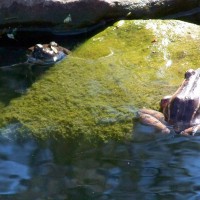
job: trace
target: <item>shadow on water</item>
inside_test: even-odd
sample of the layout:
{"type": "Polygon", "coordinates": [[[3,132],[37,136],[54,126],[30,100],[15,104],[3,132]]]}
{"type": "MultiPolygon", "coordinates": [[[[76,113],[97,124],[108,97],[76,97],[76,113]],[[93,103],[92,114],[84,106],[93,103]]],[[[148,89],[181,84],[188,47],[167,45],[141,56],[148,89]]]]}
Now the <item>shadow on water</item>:
{"type": "Polygon", "coordinates": [[[10,100],[11,100],[24,94],[29,87],[45,73],[52,65],[45,66],[33,65],[26,63],[27,58],[26,55],[26,48],[24,47],[1,47],[0,50],[1,53],[0,60],[0,102],[4,104],[5,106],[9,104],[10,100]]]}
{"type": "Polygon", "coordinates": [[[90,37],[91,37],[99,31],[105,29],[107,25],[103,25],[96,29],[90,32],[77,35],[73,35],[67,36],[63,35],[57,36],[50,33],[49,32],[27,31],[18,32],[13,39],[8,38],[6,34],[0,37],[0,103],[6,106],[12,99],[20,96],[24,94],[28,88],[44,74],[48,69],[55,65],[44,66],[34,65],[32,66],[25,63],[27,59],[26,55],[28,46],[29,47],[39,43],[42,44],[47,44],[52,41],[56,41],[59,45],[71,50],[71,51],[90,37]]]}
{"type": "Polygon", "coordinates": [[[39,78],[44,74],[46,70],[52,66],[43,66],[31,65],[26,63],[18,64],[14,66],[10,67],[9,66],[0,68],[0,84],[1,86],[0,91],[1,95],[0,96],[0,100],[4,105],[8,105],[10,101],[11,100],[24,94],[29,87],[39,78]]]}

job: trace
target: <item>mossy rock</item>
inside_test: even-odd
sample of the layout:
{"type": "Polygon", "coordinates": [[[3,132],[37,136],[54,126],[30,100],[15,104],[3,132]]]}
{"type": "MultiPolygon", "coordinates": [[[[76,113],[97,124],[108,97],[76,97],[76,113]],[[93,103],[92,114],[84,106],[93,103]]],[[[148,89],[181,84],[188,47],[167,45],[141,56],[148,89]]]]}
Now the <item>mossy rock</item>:
{"type": "Polygon", "coordinates": [[[28,130],[35,136],[41,138],[53,137],[58,138],[72,138],[82,136],[88,139],[94,138],[109,139],[111,138],[118,139],[131,136],[133,127],[133,119],[138,108],[145,107],[158,109],[159,102],[162,96],[173,92],[181,82],[185,71],[190,68],[198,68],[200,60],[198,59],[200,51],[199,44],[200,29],[199,26],[180,21],[144,20],[134,20],[132,21],[119,21],[93,37],[78,47],[74,51],[65,61],[57,64],[51,68],[38,80],[28,90],[26,94],[18,98],[13,99],[10,103],[2,109],[0,116],[1,125],[4,126],[9,123],[18,122],[23,125],[24,130],[28,130]]]}

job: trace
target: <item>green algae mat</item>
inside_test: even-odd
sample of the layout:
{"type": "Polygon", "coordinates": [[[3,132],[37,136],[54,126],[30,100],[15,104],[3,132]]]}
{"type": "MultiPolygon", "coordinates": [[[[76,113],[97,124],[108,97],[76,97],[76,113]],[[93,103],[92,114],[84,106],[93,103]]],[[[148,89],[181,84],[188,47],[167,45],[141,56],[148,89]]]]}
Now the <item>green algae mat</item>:
{"type": "Polygon", "coordinates": [[[83,137],[89,139],[94,138],[106,139],[114,138],[112,139],[128,138],[134,133],[133,128],[133,119],[136,115],[137,109],[143,107],[158,109],[159,102],[163,95],[167,95],[173,92],[181,82],[185,71],[190,68],[198,68],[200,60],[198,58],[200,52],[199,41],[200,30],[199,26],[179,21],[145,20],[134,20],[132,21],[120,21],[91,38],[83,44],[77,47],[65,61],[57,64],[51,68],[30,87],[25,94],[20,97],[12,99],[9,104],[3,106],[1,101],[0,125],[3,127],[8,124],[17,122],[22,125],[20,129],[26,130],[33,135],[39,138],[70,138],[83,137]]]}

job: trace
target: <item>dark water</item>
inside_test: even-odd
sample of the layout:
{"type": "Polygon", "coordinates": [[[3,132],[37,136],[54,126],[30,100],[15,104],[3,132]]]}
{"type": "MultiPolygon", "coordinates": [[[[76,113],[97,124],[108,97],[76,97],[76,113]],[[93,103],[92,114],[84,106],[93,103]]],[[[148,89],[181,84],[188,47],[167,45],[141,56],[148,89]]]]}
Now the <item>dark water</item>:
{"type": "Polygon", "coordinates": [[[92,34],[85,34],[80,36],[66,37],[56,37],[51,35],[40,33],[33,33],[30,35],[30,33],[25,33],[18,35],[15,40],[11,40],[7,38],[0,38],[0,103],[7,105],[12,99],[20,96],[24,94],[29,87],[45,73],[51,66],[42,66],[36,65],[32,66],[25,63],[27,60],[27,49],[32,46],[39,43],[43,44],[47,44],[52,41],[56,41],[60,45],[70,50],[72,50],[81,43],[88,38],[92,36],[92,34]]]}
{"type": "Polygon", "coordinates": [[[175,199],[196,200],[200,199],[200,186],[199,175],[200,163],[199,159],[200,141],[200,137],[185,137],[172,134],[164,135],[150,132],[149,128],[138,125],[135,127],[133,141],[116,142],[112,141],[94,146],[81,144],[78,141],[70,144],[57,145],[56,142],[48,141],[45,143],[40,143],[28,137],[20,137],[15,131],[17,124],[13,124],[1,130],[0,143],[0,199],[15,199],[19,200],[34,199],[53,199],[60,200],[64,199],[77,200],[106,200],[137,199],[154,200],[175,199]]]}
{"type": "MultiPolygon", "coordinates": [[[[149,128],[137,124],[133,132],[133,137],[132,141],[110,142],[94,145],[82,144],[81,141],[75,141],[69,144],[56,141],[48,141],[44,143],[39,142],[34,139],[27,136],[21,137],[16,131],[17,124],[12,124],[0,130],[0,199],[33,200],[123,200],[135,199],[150,200],[156,200],[175,199],[196,200],[200,199],[200,177],[199,173],[200,169],[200,137],[185,137],[172,134],[166,135],[155,133],[149,128]]],[[[11,68],[0,68],[0,101],[7,105],[11,99],[24,94],[23,93],[30,85],[49,68],[30,68],[22,64],[11,68]]],[[[10,65],[18,62],[22,62],[26,60],[25,53],[26,45],[16,46],[1,46],[0,66],[10,65]]],[[[74,47],[74,43],[62,40],[60,44],[71,49],[74,47]]]]}

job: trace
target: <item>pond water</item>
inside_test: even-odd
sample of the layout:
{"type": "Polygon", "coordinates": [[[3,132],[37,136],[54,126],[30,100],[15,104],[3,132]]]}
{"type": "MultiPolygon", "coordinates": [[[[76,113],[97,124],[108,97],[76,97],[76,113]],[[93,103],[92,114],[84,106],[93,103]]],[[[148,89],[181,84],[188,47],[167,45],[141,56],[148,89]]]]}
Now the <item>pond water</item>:
{"type": "MultiPolygon", "coordinates": [[[[200,141],[200,137],[185,137],[173,134],[165,135],[156,133],[148,127],[136,123],[131,141],[110,141],[105,143],[95,144],[85,144],[81,143],[81,139],[73,142],[53,141],[40,142],[28,136],[21,136],[16,131],[17,124],[12,124],[0,130],[0,199],[33,200],[56,200],[119,200],[139,199],[150,200],[178,199],[195,200],[200,199],[200,188],[199,175],[200,163],[199,159],[200,141]]],[[[21,95],[36,79],[44,73],[47,68],[27,68],[24,71],[24,64],[9,68],[1,68],[0,73],[0,101],[7,105],[11,99],[21,95]]],[[[0,65],[3,66],[25,61],[25,47],[4,47],[0,48],[1,54],[0,61],[0,65]]],[[[59,44],[71,48],[74,44],[70,44],[65,41],[59,44]]]]}
{"type": "Polygon", "coordinates": [[[6,106],[12,99],[20,96],[24,94],[24,93],[35,81],[41,77],[50,66],[42,66],[36,65],[32,66],[25,63],[27,60],[26,52],[27,54],[27,48],[34,45],[38,43],[47,44],[55,39],[58,44],[66,48],[71,50],[77,45],[83,41],[90,36],[90,34],[86,34],[82,36],[72,37],[54,37],[48,34],[38,37],[44,33],[37,34],[39,33],[33,33],[30,37],[28,33],[24,32],[16,36],[16,40],[10,40],[6,38],[0,38],[0,97],[0,104],[1,102],[6,106]]]}
{"type": "Polygon", "coordinates": [[[199,159],[200,141],[200,137],[185,137],[172,134],[166,135],[151,132],[150,127],[145,127],[139,124],[135,127],[132,141],[110,142],[94,145],[80,144],[81,141],[75,141],[67,144],[63,142],[62,144],[57,141],[48,141],[44,143],[38,142],[32,138],[28,137],[20,137],[15,131],[17,124],[13,124],[1,130],[0,145],[0,199],[17,199],[21,200],[29,199],[34,200],[38,199],[77,200],[93,200],[140,199],[151,200],[160,199],[189,199],[194,200],[200,198],[200,188],[199,175],[200,163],[199,159]]]}

